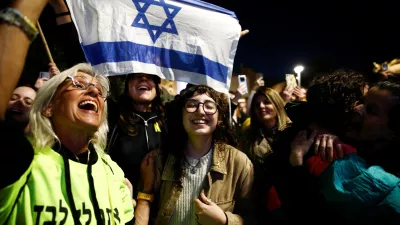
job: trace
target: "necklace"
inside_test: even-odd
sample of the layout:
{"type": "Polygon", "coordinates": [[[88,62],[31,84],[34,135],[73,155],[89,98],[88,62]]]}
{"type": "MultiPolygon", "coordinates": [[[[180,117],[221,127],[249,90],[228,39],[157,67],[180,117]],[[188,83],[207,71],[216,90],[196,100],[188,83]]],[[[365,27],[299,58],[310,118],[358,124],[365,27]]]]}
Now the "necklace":
{"type": "Polygon", "coordinates": [[[189,163],[186,156],[184,157],[186,164],[187,164],[189,168],[186,168],[190,170],[191,174],[195,174],[196,172],[196,168],[199,164],[200,162],[200,158],[198,161],[194,166],[189,163]]]}

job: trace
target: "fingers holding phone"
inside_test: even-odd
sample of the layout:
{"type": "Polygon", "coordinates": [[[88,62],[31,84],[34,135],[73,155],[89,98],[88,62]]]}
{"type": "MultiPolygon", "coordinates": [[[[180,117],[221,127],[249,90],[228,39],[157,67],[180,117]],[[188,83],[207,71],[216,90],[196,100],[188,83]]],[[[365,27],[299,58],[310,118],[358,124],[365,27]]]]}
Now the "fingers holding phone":
{"type": "Polygon", "coordinates": [[[238,75],[239,89],[240,87],[243,91],[242,92],[243,95],[248,93],[248,90],[247,79],[246,75],[238,75]]]}

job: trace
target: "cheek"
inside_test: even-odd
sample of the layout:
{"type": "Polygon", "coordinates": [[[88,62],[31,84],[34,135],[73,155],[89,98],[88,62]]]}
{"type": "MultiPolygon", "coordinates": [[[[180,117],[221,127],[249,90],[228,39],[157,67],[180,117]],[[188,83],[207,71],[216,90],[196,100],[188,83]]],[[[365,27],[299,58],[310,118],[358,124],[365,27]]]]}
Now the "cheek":
{"type": "Polygon", "coordinates": [[[188,132],[190,123],[190,117],[188,113],[187,112],[183,112],[182,116],[182,120],[183,126],[186,132],[188,132]]]}
{"type": "Polygon", "coordinates": [[[273,105],[269,105],[267,106],[268,110],[270,110],[272,116],[275,116],[276,115],[276,111],[273,105]]]}
{"type": "Polygon", "coordinates": [[[275,110],[273,105],[272,104],[268,104],[267,106],[266,104],[266,108],[271,111],[274,111],[275,110]]]}
{"type": "Polygon", "coordinates": [[[22,108],[25,113],[28,112],[29,112],[29,111],[31,107],[32,106],[25,106],[22,108]]]}
{"type": "Polygon", "coordinates": [[[136,86],[136,82],[137,83],[135,79],[131,79],[128,84],[129,88],[130,89],[131,89],[136,86]]]}
{"type": "Polygon", "coordinates": [[[15,103],[15,101],[9,101],[7,108],[11,108],[15,103]]]}
{"type": "Polygon", "coordinates": [[[130,80],[128,86],[128,92],[131,96],[132,95],[135,93],[135,83],[137,83],[133,80],[130,80]]]}
{"type": "Polygon", "coordinates": [[[54,104],[53,109],[53,115],[65,116],[67,113],[65,112],[69,111],[66,109],[69,108],[65,105],[67,104],[60,103],[56,103],[58,104],[54,104]]]}
{"type": "Polygon", "coordinates": [[[135,89],[133,87],[129,87],[129,89],[128,93],[130,97],[134,97],[136,92],[135,93],[135,89]]]}
{"type": "Polygon", "coordinates": [[[263,115],[262,117],[261,112],[259,109],[255,109],[255,111],[254,111],[256,116],[259,120],[262,119],[263,115]]]}
{"type": "Polygon", "coordinates": [[[156,92],[156,88],[153,88],[152,91],[152,97],[155,98],[157,93],[156,92]]]}
{"type": "Polygon", "coordinates": [[[212,132],[216,129],[218,122],[218,113],[217,113],[210,118],[211,121],[210,126],[212,130],[212,132]]]}
{"type": "Polygon", "coordinates": [[[101,98],[99,101],[99,111],[98,109],[99,113],[103,114],[105,106],[105,104],[101,98]]]}
{"type": "Polygon", "coordinates": [[[54,105],[54,112],[57,112],[65,115],[70,113],[74,107],[74,102],[69,99],[71,99],[78,98],[72,94],[66,93],[57,100],[54,105]]]}

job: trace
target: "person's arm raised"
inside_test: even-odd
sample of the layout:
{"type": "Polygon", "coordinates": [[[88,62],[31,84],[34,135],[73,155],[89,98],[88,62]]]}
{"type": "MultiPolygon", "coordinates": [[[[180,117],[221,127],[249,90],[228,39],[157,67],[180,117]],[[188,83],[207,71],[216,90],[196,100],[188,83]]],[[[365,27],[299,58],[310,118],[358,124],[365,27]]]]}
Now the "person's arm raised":
{"type": "MultiPolygon", "coordinates": [[[[26,33],[19,27],[15,25],[7,23],[0,19],[0,94],[0,119],[2,122],[5,118],[5,114],[8,104],[8,102],[20,78],[24,65],[28,49],[31,42],[26,33]]],[[[34,24],[36,24],[41,13],[47,2],[47,0],[14,0],[10,8],[17,10],[34,24]]]]}
{"type": "MultiPolygon", "coordinates": [[[[31,164],[33,157],[33,149],[29,142],[25,137],[23,131],[5,121],[5,115],[9,101],[13,91],[17,84],[23,70],[27,52],[33,36],[29,33],[13,23],[10,19],[10,14],[19,15],[20,19],[27,21],[30,20],[31,26],[36,23],[44,7],[47,3],[47,0],[14,0],[10,6],[11,10],[2,14],[3,19],[0,19],[0,98],[0,134],[1,132],[0,140],[2,144],[2,157],[0,157],[0,171],[11,171],[0,175],[0,192],[5,187],[13,184],[22,177],[31,164]]],[[[12,188],[19,188],[18,184],[12,188]]],[[[12,200],[5,198],[4,200],[12,200]]]]}
{"type": "Polygon", "coordinates": [[[70,23],[72,22],[71,16],[70,15],[69,10],[64,0],[49,0],[49,3],[52,7],[56,16],[56,24],[59,25],[70,23]]]}

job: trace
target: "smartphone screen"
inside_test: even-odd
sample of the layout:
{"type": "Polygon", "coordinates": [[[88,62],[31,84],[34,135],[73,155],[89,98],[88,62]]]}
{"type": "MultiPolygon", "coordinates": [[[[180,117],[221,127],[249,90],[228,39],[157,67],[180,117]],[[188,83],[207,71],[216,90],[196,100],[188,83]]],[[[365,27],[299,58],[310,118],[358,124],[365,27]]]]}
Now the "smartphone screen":
{"type": "Polygon", "coordinates": [[[297,84],[297,81],[294,75],[295,74],[286,74],[286,81],[287,89],[290,90],[294,90],[292,89],[296,88],[297,84]]]}
{"type": "Polygon", "coordinates": [[[39,78],[45,78],[50,79],[50,74],[47,72],[40,72],[39,74],[39,78]]]}
{"type": "Polygon", "coordinates": [[[248,93],[248,89],[247,84],[246,75],[239,75],[238,77],[239,85],[244,84],[245,84],[246,88],[245,93],[246,94],[248,93]]]}
{"type": "Polygon", "coordinates": [[[388,71],[388,64],[387,63],[383,63],[382,66],[382,70],[386,71],[387,69],[388,71]]]}

